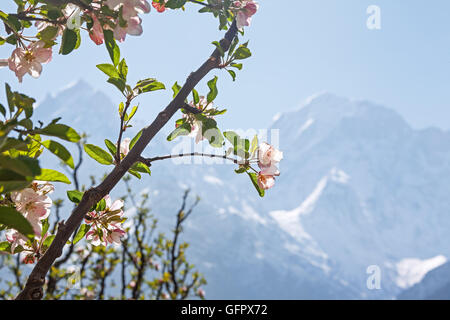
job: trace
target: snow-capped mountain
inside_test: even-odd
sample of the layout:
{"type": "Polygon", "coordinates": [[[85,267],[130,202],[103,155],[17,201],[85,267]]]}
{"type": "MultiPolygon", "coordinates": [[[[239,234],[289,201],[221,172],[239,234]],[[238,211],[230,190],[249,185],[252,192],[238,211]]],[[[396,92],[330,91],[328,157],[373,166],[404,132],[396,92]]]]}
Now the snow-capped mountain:
{"type": "MultiPolygon", "coordinates": [[[[355,101],[329,94],[320,94],[308,99],[300,109],[276,116],[271,128],[280,131],[279,143],[285,157],[280,166],[282,174],[263,200],[258,197],[247,177],[235,174],[232,165],[199,163],[197,158],[190,164],[176,164],[171,161],[153,163],[151,176],[134,182],[136,190],[146,189],[150,192],[153,212],[168,232],[180,203],[182,190],[188,186],[203,199],[189,221],[184,237],[190,244],[189,259],[204,273],[208,283],[207,298],[241,299],[277,298],[294,299],[357,299],[361,298],[390,299],[425,278],[427,273],[445,262],[450,255],[450,215],[450,181],[450,134],[437,129],[414,130],[394,111],[366,101],[355,101]],[[381,288],[372,290],[367,288],[367,267],[376,265],[380,269],[381,288]]],[[[92,89],[83,81],[52,96],[50,95],[37,107],[37,114],[46,115],[52,110],[52,115],[62,117],[62,121],[90,134],[94,142],[100,145],[105,137],[116,137],[116,106],[105,95],[92,89]],[[101,109],[101,120],[85,117],[91,108],[101,109]]],[[[179,141],[168,143],[161,132],[145,153],[150,156],[170,153],[179,141]]],[[[93,161],[87,160],[81,175],[88,185],[88,176],[95,171],[98,175],[108,170],[103,166],[101,170],[93,161]]],[[[120,187],[115,193],[121,195],[120,187]]]]}
{"type": "Polygon", "coordinates": [[[434,269],[429,272],[424,276],[422,281],[409,288],[403,292],[398,296],[398,299],[404,300],[437,299],[441,299],[450,300],[450,263],[446,263],[434,269]]]}

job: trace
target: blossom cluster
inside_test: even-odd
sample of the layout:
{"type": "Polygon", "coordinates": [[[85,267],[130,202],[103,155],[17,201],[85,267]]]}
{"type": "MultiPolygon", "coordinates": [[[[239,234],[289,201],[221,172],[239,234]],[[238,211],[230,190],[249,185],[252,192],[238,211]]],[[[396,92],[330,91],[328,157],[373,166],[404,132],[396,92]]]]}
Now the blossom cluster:
{"type": "Polygon", "coordinates": [[[41,252],[41,246],[40,246],[47,236],[47,234],[42,235],[42,223],[49,215],[52,204],[52,199],[47,195],[54,191],[54,186],[47,182],[34,181],[29,187],[19,191],[11,193],[11,199],[13,202],[17,211],[21,213],[29,222],[33,228],[35,236],[33,243],[30,243],[29,239],[24,235],[13,229],[6,230],[6,239],[11,245],[11,253],[14,253],[19,245],[26,252],[31,253],[25,259],[26,264],[34,262],[34,254],[39,255],[41,252]]]}
{"type": "MultiPolygon", "coordinates": [[[[122,43],[125,39],[127,34],[135,36],[139,36],[143,33],[142,20],[139,16],[139,14],[148,13],[150,12],[150,4],[145,0],[106,0],[106,4],[108,8],[119,14],[118,17],[114,19],[104,15],[90,13],[93,20],[93,27],[90,32],[91,39],[97,44],[103,43],[104,38],[103,29],[111,29],[110,23],[115,26],[113,28],[114,38],[122,43]],[[101,17],[103,24],[99,21],[98,17],[101,17]]],[[[98,1],[92,4],[95,8],[98,1]]]]}
{"type": "MultiPolygon", "coordinates": [[[[197,144],[206,138],[203,135],[202,122],[196,118],[194,114],[190,113],[186,113],[188,114],[183,114],[183,119],[186,119],[186,123],[190,124],[191,130],[188,136],[195,138],[195,142],[197,144]]],[[[204,115],[208,118],[214,119],[214,115],[208,114],[215,111],[213,107],[213,102],[208,103],[206,98],[204,96],[200,96],[198,102],[191,101],[189,104],[192,107],[201,110],[204,115]]],[[[176,128],[180,125],[176,124],[176,128]]]]}
{"type": "Polygon", "coordinates": [[[231,9],[235,14],[236,18],[237,27],[240,29],[244,28],[242,27],[250,26],[252,18],[252,16],[256,13],[259,8],[259,4],[256,1],[252,0],[237,0],[233,2],[231,9]]]}
{"type": "Polygon", "coordinates": [[[122,207],[123,209],[124,202],[121,200],[112,201],[109,195],[104,196],[105,208],[98,211],[94,210],[88,213],[85,218],[86,225],[90,225],[90,229],[86,234],[86,238],[92,245],[97,246],[102,245],[106,246],[109,244],[115,243],[119,244],[121,239],[126,233],[121,224],[124,220],[122,207]]]}
{"type": "Polygon", "coordinates": [[[258,164],[260,171],[258,174],[258,184],[260,188],[266,190],[274,186],[275,182],[275,177],[280,175],[277,165],[283,158],[283,153],[267,143],[262,143],[258,148],[258,164]]]}

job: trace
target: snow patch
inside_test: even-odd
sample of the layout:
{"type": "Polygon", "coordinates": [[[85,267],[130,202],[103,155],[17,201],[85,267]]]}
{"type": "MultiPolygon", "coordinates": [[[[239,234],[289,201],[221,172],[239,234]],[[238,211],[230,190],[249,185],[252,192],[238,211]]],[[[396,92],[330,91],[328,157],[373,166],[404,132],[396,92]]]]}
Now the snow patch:
{"type": "Polygon", "coordinates": [[[232,214],[238,215],[239,216],[245,220],[251,220],[263,225],[267,225],[267,221],[263,218],[250,206],[244,201],[242,201],[242,210],[239,210],[232,206],[228,206],[228,211],[232,214]]]}
{"type": "Polygon", "coordinates": [[[347,174],[343,171],[336,168],[333,168],[330,173],[330,177],[332,181],[344,184],[348,183],[348,182],[350,178],[348,174],[347,174]]]}
{"type": "Polygon", "coordinates": [[[423,260],[415,258],[409,258],[403,259],[396,264],[396,268],[398,276],[395,280],[396,284],[401,288],[406,289],[421,281],[428,272],[442,265],[447,261],[446,257],[442,255],[438,255],[438,256],[428,259],[423,260]]]}
{"type": "Polygon", "coordinates": [[[297,135],[299,136],[311,126],[315,121],[314,119],[310,118],[300,127],[300,128],[297,135]]]}

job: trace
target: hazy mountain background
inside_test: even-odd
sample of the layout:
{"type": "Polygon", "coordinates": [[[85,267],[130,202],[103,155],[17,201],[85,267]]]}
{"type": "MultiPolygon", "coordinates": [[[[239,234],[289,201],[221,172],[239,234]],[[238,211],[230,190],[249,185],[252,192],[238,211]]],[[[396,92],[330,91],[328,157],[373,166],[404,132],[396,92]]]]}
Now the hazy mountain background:
{"type": "MultiPolygon", "coordinates": [[[[208,299],[363,299],[426,298],[448,298],[450,288],[447,258],[450,254],[450,196],[450,133],[434,128],[414,130],[393,110],[365,101],[355,101],[323,92],[310,98],[297,110],[275,115],[271,128],[280,130],[280,147],[284,153],[284,159],[280,165],[281,174],[275,187],[261,200],[246,177],[235,174],[232,165],[198,163],[175,165],[170,161],[153,163],[151,176],[132,180],[135,191],[144,190],[150,193],[152,210],[166,232],[170,232],[184,189],[188,187],[203,199],[185,228],[184,240],[191,243],[187,258],[204,273],[208,283],[205,289],[208,299]],[[381,290],[367,289],[367,268],[374,265],[381,269],[381,290]]],[[[118,125],[117,104],[85,82],[80,81],[56,93],[49,93],[36,109],[36,119],[50,120],[55,117],[62,117],[62,122],[90,135],[88,142],[103,146],[103,138],[116,141],[118,125]]],[[[166,132],[160,133],[145,151],[146,156],[168,154],[180,141],[168,142],[164,139],[171,128],[166,128],[166,132]]],[[[89,175],[106,173],[110,168],[102,167],[86,156],[81,175],[82,181],[89,185],[89,175]]],[[[138,114],[135,125],[126,135],[131,137],[144,125],[154,119],[141,119],[138,114]]],[[[64,197],[65,190],[74,188],[58,185],[58,193],[54,197],[64,197]]],[[[112,195],[119,198],[124,192],[122,185],[112,195]]]]}

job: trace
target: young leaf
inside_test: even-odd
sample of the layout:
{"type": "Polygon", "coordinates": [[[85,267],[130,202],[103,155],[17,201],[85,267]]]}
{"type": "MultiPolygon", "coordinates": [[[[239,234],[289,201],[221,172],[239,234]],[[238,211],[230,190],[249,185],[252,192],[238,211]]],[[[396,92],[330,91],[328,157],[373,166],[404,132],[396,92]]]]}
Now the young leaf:
{"type": "Polygon", "coordinates": [[[118,66],[120,59],[120,50],[114,38],[113,31],[109,30],[104,30],[105,46],[106,46],[112,62],[113,62],[114,66],[118,66]]]}
{"type": "Polygon", "coordinates": [[[107,139],[104,140],[106,146],[112,155],[115,156],[117,151],[117,149],[116,145],[109,140],[107,139]]]}
{"type": "Polygon", "coordinates": [[[131,141],[130,140],[129,149],[131,150],[136,143],[139,139],[142,134],[142,130],[141,129],[131,141]]]}
{"type": "Polygon", "coordinates": [[[74,30],[67,28],[66,28],[63,33],[61,45],[60,50],[60,54],[65,55],[69,54],[70,53],[75,49],[79,47],[81,40],[80,34],[80,30],[78,29],[74,30]]]}
{"type": "Polygon", "coordinates": [[[108,165],[113,164],[113,159],[111,155],[106,151],[99,147],[91,144],[86,144],[84,147],[85,152],[92,158],[101,164],[108,165]]]}
{"type": "Polygon", "coordinates": [[[209,88],[210,88],[210,91],[207,96],[207,101],[208,103],[212,102],[216,98],[218,94],[217,83],[218,78],[216,75],[214,78],[207,83],[209,88]]]}
{"type": "Polygon", "coordinates": [[[114,65],[110,64],[98,64],[96,67],[103,72],[108,76],[114,78],[119,78],[120,76],[114,65]]]}
{"type": "Polygon", "coordinates": [[[80,202],[82,198],[84,193],[77,190],[73,190],[71,191],[67,191],[67,196],[70,201],[75,203],[79,203],[80,202]]]}
{"type": "Polygon", "coordinates": [[[19,212],[13,208],[5,206],[0,206],[0,223],[8,227],[16,230],[25,236],[29,237],[33,237],[34,233],[33,228],[28,220],[19,212]]]}
{"type": "Polygon", "coordinates": [[[62,173],[52,169],[41,169],[41,173],[40,175],[35,177],[35,180],[42,181],[49,181],[60,182],[68,184],[71,184],[70,180],[62,173]]]}
{"type": "Polygon", "coordinates": [[[260,196],[260,197],[264,197],[265,193],[265,190],[259,187],[258,182],[258,175],[255,173],[253,173],[247,172],[255,188],[260,196]]]}
{"type": "Polygon", "coordinates": [[[54,136],[71,142],[78,142],[81,138],[79,134],[72,128],[66,125],[60,124],[51,124],[41,130],[40,133],[44,135],[50,136],[54,136]]]}
{"type": "Polygon", "coordinates": [[[66,164],[71,168],[74,169],[74,164],[73,159],[69,151],[61,144],[55,141],[52,140],[42,141],[41,143],[44,147],[54,154],[59,158],[66,164]]]}
{"type": "Polygon", "coordinates": [[[191,127],[188,123],[184,123],[181,125],[172,132],[167,138],[168,141],[172,141],[173,140],[179,136],[182,136],[189,135],[191,131],[191,127]]]}
{"type": "Polygon", "coordinates": [[[86,234],[89,230],[90,230],[91,226],[86,224],[82,224],[79,229],[76,235],[74,236],[73,243],[74,244],[78,243],[86,234]]]}

